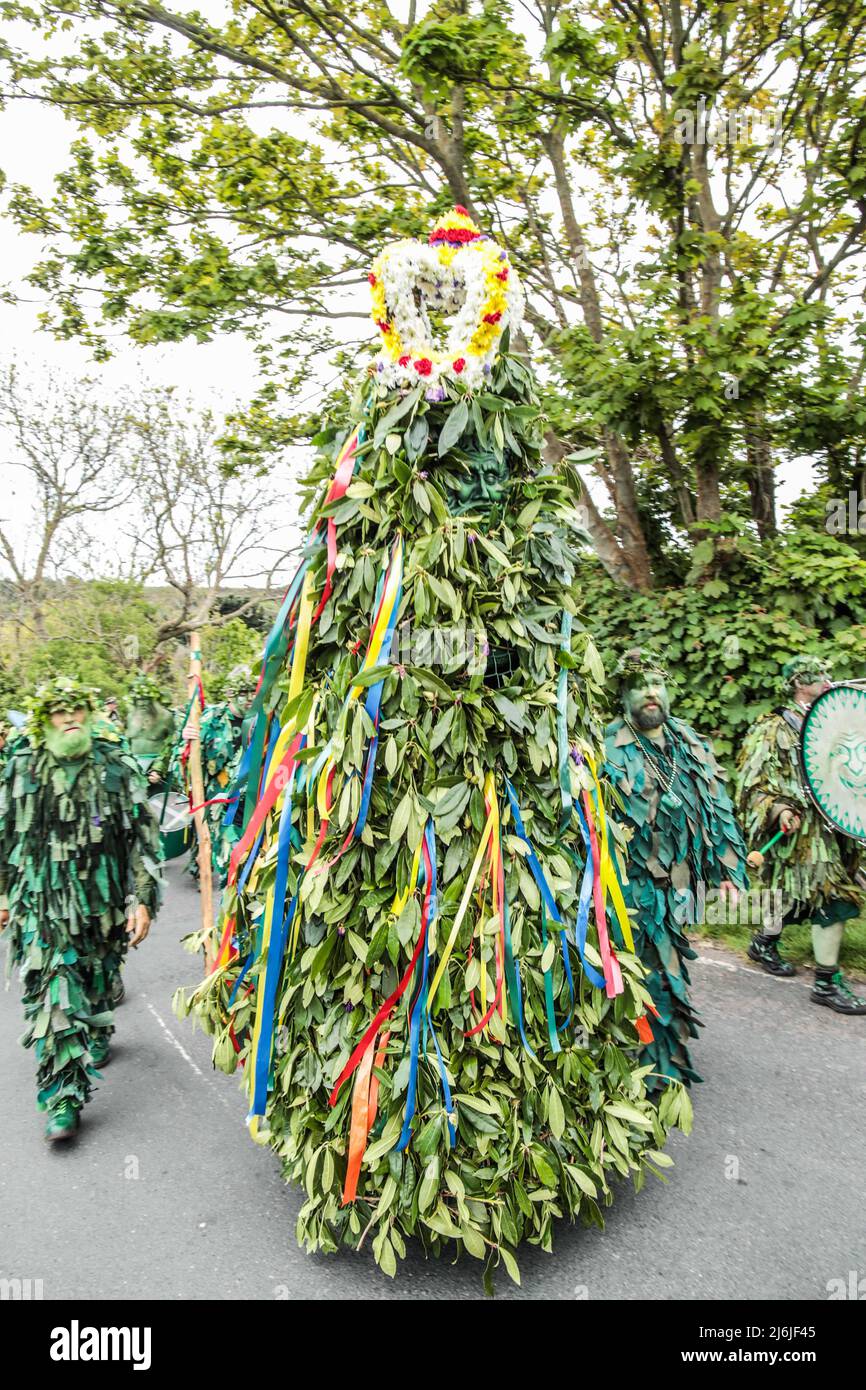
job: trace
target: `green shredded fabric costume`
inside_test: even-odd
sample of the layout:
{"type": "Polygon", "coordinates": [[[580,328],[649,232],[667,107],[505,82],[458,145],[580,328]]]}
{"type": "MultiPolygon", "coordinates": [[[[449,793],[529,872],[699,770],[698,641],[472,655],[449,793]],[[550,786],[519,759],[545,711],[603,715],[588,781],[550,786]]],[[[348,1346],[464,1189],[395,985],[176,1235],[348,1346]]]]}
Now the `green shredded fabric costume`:
{"type": "Polygon", "coordinates": [[[88,1100],[96,1073],[88,1057],[91,1041],[111,1035],[113,1023],[109,1000],[128,946],[125,927],[131,894],[154,915],[161,899],[158,828],[147,801],[146,787],[135,760],[116,743],[94,736],[89,754],[76,762],[59,762],[46,746],[19,739],[10,752],[0,782],[0,889],[8,895],[11,943],[10,963],[19,966],[27,1027],[22,1042],[36,1051],[39,1109],[68,1097],[79,1105],[88,1100]]]}
{"type": "Polygon", "coordinates": [[[778,711],[759,720],[745,737],[736,766],[735,796],[748,843],[757,846],[767,841],[778,827],[778,817],[786,807],[801,816],[800,827],[778,842],[766,858],[761,872],[765,887],[782,892],[781,913],[790,920],[810,920],[828,925],[857,915],[863,894],[852,878],[862,866],[863,852],[857,841],[835,832],[821,817],[802,785],[799,760],[799,733],[804,713],[795,706],[786,707],[791,723],[778,711]]]}
{"type": "Polygon", "coordinates": [[[699,883],[706,893],[728,879],[738,887],[746,887],[745,847],[720,770],[709,742],[681,720],[670,718],[664,726],[665,744],[660,748],[637,733],[620,716],[606,727],[606,773],[622,799],[624,818],[634,832],[628,844],[628,882],[623,885],[626,901],[636,918],[635,942],[641,961],[650,973],[647,983],[659,1016],[650,1021],[655,1040],[646,1046],[641,1061],[652,1062],[655,1072],[687,1083],[702,1080],[693,1068],[687,1044],[701,1026],[689,999],[690,980],[686,962],[697,958],[686,937],[687,905],[700,900],[699,883]],[[669,772],[671,741],[676,744],[677,772],[672,789],[681,805],[672,805],[643,749],[648,745],[652,756],[669,772]]]}

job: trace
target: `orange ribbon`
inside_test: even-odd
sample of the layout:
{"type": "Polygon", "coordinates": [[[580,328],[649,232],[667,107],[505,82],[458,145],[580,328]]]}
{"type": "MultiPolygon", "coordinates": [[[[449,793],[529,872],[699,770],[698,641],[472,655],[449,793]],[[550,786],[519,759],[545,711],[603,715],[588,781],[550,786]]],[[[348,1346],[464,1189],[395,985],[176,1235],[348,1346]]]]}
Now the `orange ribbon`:
{"type": "Polygon", "coordinates": [[[384,1062],[390,1031],[382,1035],[377,1051],[374,1037],[363,1056],[357,1071],[353,1095],[348,1163],[342,1197],[342,1205],[349,1205],[355,1200],[360,1171],[368,1137],[376,1118],[378,1098],[379,1080],[374,1073],[384,1062]]]}

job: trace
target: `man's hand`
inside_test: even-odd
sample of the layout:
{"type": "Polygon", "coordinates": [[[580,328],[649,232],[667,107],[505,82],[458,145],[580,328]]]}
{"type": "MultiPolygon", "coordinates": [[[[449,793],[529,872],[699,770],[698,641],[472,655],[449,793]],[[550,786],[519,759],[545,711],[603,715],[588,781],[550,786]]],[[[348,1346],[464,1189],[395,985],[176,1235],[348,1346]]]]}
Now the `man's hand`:
{"type": "Polygon", "coordinates": [[[736,906],[739,891],[734,883],[729,880],[722,880],[719,886],[719,890],[722,895],[728,899],[729,903],[732,907],[736,906]]]}
{"type": "Polygon", "coordinates": [[[8,909],[0,909],[0,933],[8,926],[10,915],[8,909]]]}
{"type": "Polygon", "coordinates": [[[153,771],[149,771],[146,778],[151,785],[159,783],[162,779],[160,773],[153,771]]]}
{"type": "Polygon", "coordinates": [[[799,814],[794,811],[789,809],[784,809],[779,816],[779,826],[783,833],[788,834],[792,833],[799,829],[801,824],[801,818],[799,814]]]}
{"type": "Polygon", "coordinates": [[[151,921],[148,909],[142,905],[138,905],[128,916],[126,928],[130,946],[137,947],[148,935],[151,921]]]}

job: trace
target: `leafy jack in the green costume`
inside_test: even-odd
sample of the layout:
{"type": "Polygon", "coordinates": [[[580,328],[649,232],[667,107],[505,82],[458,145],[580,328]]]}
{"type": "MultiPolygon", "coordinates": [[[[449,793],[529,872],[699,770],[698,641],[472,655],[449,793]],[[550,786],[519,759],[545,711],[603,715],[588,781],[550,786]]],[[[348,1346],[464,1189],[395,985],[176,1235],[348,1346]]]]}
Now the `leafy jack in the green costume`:
{"type": "Polygon", "coordinates": [[[19,967],[27,1029],[22,1041],[36,1053],[39,1108],[50,1110],[49,1137],[64,1137],[75,1129],[78,1111],[89,1098],[97,1066],[105,1060],[113,1027],[110,999],[117,997],[121,966],[128,946],[127,919],[137,906],[153,916],[160,901],[159,834],[136,761],[115,742],[103,740],[93,722],[96,692],[62,676],[40,687],[31,701],[25,735],[13,742],[0,780],[0,889],[8,898],[11,942],[10,963],[19,967]]]}
{"type": "Polygon", "coordinates": [[[668,1158],[658,1152],[672,1123],[689,1124],[689,1097],[673,1085],[657,1107],[648,1099],[638,1045],[647,1028],[644,972],[609,910],[619,897],[613,845],[595,772],[603,750],[596,712],[603,675],[592,643],[575,617],[577,480],[568,467],[541,464],[544,420],[530,371],[500,340],[518,301],[508,257],[458,209],[417,252],[416,274],[397,281],[376,310],[386,356],[359,384],[350,421],[317,437],[318,457],[308,482],[313,524],[301,565],[268,641],[243,780],[245,831],[234,852],[210,974],[178,1007],[193,1012],[215,1038],[214,1061],[227,1072],[242,1061],[253,1136],[278,1151],[286,1178],[306,1186],[297,1237],[310,1250],[369,1244],[382,1268],[392,1275],[411,1235],[437,1253],[451,1240],[490,1267],[501,1261],[516,1278],[515,1248],[525,1239],[550,1249],[554,1217],[569,1215],[600,1224],[616,1177],[632,1175],[637,1185],[668,1158]],[[455,295],[458,277],[477,316],[462,345],[422,343],[424,299],[436,300],[438,273],[455,295]]]}

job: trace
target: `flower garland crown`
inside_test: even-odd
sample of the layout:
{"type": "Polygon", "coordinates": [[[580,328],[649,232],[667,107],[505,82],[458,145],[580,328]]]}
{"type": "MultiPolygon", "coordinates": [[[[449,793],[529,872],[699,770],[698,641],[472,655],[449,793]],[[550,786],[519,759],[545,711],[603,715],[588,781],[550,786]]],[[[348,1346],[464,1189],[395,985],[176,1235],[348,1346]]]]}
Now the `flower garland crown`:
{"type": "Polygon", "coordinates": [[[438,218],[426,242],[407,239],[388,244],[376,258],[368,278],[371,288],[372,316],[382,338],[382,351],[375,366],[381,382],[390,387],[426,382],[430,399],[444,398],[443,377],[460,379],[473,390],[489,376],[505,328],[516,329],[522,318],[523,294],[519,279],[504,249],[480,230],[464,206],[459,205],[438,218]],[[444,341],[437,341],[429,311],[454,316],[444,341]]]}

